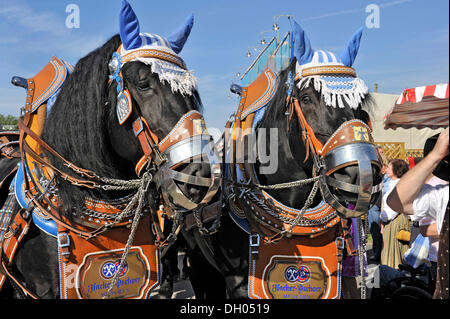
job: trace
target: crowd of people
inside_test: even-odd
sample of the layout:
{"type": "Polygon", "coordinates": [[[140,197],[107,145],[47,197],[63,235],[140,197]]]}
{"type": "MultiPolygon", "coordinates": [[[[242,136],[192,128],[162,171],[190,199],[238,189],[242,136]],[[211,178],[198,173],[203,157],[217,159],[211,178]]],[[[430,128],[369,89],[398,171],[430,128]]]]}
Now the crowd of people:
{"type": "MultiPolygon", "coordinates": [[[[437,299],[448,299],[449,280],[448,275],[448,258],[449,170],[448,162],[449,156],[449,128],[428,139],[424,146],[424,157],[406,161],[402,159],[389,159],[383,152],[382,147],[377,147],[382,161],[382,194],[376,204],[372,206],[368,213],[369,228],[372,239],[372,251],[367,261],[379,265],[379,286],[386,286],[393,280],[407,275],[405,268],[426,270],[431,276],[430,297],[437,299]]],[[[168,250],[167,257],[163,261],[163,272],[160,293],[170,298],[173,291],[173,283],[180,278],[186,279],[190,270],[184,257],[182,274],[178,268],[178,250],[186,248],[184,243],[180,247],[176,244],[168,250]]],[[[360,295],[357,286],[356,277],[361,275],[359,271],[359,261],[357,257],[347,257],[343,263],[342,293],[344,299],[359,299],[360,295]]],[[[358,245],[358,236],[356,218],[352,218],[352,229],[353,245],[358,245]]]]}
{"type": "Polygon", "coordinates": [[[369,261],[380,265],[380,285],[386,284],[393,279],[404,275],[404,269],[401,264],[415,268],[428,268],[436,285],[433,298],[439,299],[448,298],[448,225],[449,171],[448,163],[449,153],[449,128],[428,139],[424,145],[424,158],[407,162],[401,159],[388,159],[379,147],[379,152],[383,162],[383,186],[382,197],[369,211],[369,227],[372,238],[372,253],[369,261]]]}

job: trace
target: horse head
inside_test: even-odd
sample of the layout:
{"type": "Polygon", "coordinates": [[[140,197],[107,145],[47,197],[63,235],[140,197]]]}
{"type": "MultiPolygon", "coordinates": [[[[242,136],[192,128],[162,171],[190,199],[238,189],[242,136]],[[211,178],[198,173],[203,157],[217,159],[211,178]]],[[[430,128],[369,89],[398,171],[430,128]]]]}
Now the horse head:
{"type": "MultiPolygon", "coordinates": [[[[78,165],[84,166],[100,175],[111,178],[128,179],[150,175],[166,202],[175,211],[191,210],[209,201],[218,189],[220,181],[220,168],[217,162],[212,138],[207,132],[202,113],[202,105],[196,86],[196,79],[178,54],[184,46],[193,25],[193,15],[189,16],[183,25],[168,37],[140,32],[139,20],[128,2],[123,0],[119,19],[120,34],[115,36],[104,45],[79,61],[64,87],[85,86],[82,97],[76,96],[79,89],[63,90],[50,115],[50,122],[60,122],[65,113],[58,104],[71,104],[71,109],[79,108],[86,118],[93,117],[98,119],[86,119],[79,115],[79,121],[95,121],[93,130],[100,135],[90,134],[89,140],[95,140],[93,145],[82,147],[71,145],[72,150],[63,150],[69,146],[61,146],[63,154],[70,152],[78,165]],[[92,161],[80,157],[79,152],[84,153],[84,157],[92,157],[92,161]],[[96,113],[90,114],[92,104],[96,113]]],[[[46,128],[45,138],[53,145],[61,144],[59,140],[62,135],[73,135],[72,129],[60,124],[49,124],[58,127],[46,128]],[[54,134],[54,130],[59,130],[60,134],[54,134]]],[[[65,118],[76,122],[78,118],[69,118],[71,110],[66,110],[65,118]]],[[[91,125],[86,123],[85,129],[90,131],[91,125]]],[[[84,133],[79,132],[79,137],[86,137],[84,133]]],[[[94,197],[101,198],[97,193],[94,197]]]]}
{"type": "MultiPolygon", "coordinates": [[[[379,193],[381,179],[379,157],[374,146],[369,123],[365,123],[368,115],[362,109],[363,105],[371,102],[367,87],[362,80],[358,78],[352,66],[358,51],[362,32],[362,28],[355,33],[340,55],[324,50],[313,50],[304,30],[295,22],[294,43],[294,58],[289,67],[281,72],[279,80],[280,87],[270,107],[286,106],[283,111],[268,111],[258,126],[270,125],[265,123],[279,123],[279,148],[283,154],[278,160],[279,170],[272,175],[264,178],[266,183],[279,183],[287,180],[302,179],[314,176],[320,176],[320,189],[323,199],[334,208],[341,217],[356,217],[366,212],[379,193]]],[[[283,202],[295,207],[305,202],[306,196],[293,192],[269,191],[283,202]]]]}
{"type": "Polygon", "coordinates": [[[117,122],[113,122],[109,128],[113,144],[119,154],[135,163],[137,175],[141,175],[145,165],[154,165],[156,181],[168,203],[176,209],[194,209],[201,203],[207,203],[217,191],[219,183],[219,167],[206,164],[204,160],[213,159],[214,155],[211,136],[207,133],[203,117],[200,113],[201,103],[196,87],[196,80],[178,54],[182,49],[190,33],[193,23],[193,15],[190,15],[182,26],[167,38],[155,34],[141,33],[138,20],[130,5],[123,0],[120,18],[120,35],[122,44],[113,55],[109,64],[112,95],[111,100],[116,95],[117,122]],[[143,138],[138,137],[142,131],[143,138]]]}

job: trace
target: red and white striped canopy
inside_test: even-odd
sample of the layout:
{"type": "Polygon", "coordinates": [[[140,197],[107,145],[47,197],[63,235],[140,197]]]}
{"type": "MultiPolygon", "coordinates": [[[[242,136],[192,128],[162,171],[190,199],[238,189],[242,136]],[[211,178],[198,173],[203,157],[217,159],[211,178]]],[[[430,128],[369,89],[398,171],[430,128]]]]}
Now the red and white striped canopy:
{"type": "Polygon", "coordinates": [[[396,102],[396,104],[402,104],[408,101],[412,103],[416,103],[422,101],[423,97],[435,97],[441,99],[449,98],[449,84],[447,83],[445,84],[440,84],[427,86],[423,86],[409,89],[406,89],[399,97],[396,102]]]}
{"type": "Polygon", "coordinates": [[[404,90],[388,113],[384,116],[384,125],[385,129],[391,128],[394,129],[398,127],[407,128],[415,127],[420,129],[426,127],[435,129],[449,126],[449,83],[441,84],[427,86],[423,86],[404,90]]]}

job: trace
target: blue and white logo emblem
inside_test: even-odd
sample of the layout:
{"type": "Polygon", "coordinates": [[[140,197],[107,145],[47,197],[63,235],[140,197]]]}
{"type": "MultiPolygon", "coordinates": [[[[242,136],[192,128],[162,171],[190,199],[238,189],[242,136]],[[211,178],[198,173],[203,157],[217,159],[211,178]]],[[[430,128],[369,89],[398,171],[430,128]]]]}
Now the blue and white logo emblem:
{"type": "Polygon", "coordinates": [[[298,271],[297,267],[293,266],[289,266],[285,271],[285,277],[287,281],[292,282],[296,282],[298,279],[298,271]]]}
{"type": "Polygon", "coordinates": [[[311,274],[309,268],[303,265],[298,267],[294,266],[291,266],[287,267],[284,274],[287,281],[292,283],[297,282],[304,283],[309,281],[311,274]]]}
{"type": "MultiPolygon", "coordinates": [[[[120,263],[120,259],[116,261],[107,261],[101,266],[100,270],[101,276],[105,279],[111,279],[115,274],[118,271],[120,263]]],[[[128,267],[127,263],[125,262],[124,266],[120,274],[120,277],[124,276],[127,273],[128,267]]]]}

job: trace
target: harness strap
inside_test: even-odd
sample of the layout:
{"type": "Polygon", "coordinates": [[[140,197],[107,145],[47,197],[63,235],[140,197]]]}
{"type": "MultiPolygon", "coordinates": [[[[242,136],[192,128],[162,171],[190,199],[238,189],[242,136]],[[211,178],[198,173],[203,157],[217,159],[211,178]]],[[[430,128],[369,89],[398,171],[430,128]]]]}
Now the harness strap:
{"type": "Polygon", "coordinates": [[[45,166],[58,173],[63,179],[68,181],[73,184],[78,186],[82,186],[93,189],[94,188],[99,185],[96,182],[88,180],[79,179],[71,175],[65,173],[57,168],[44,158],[35,153],[33,149],[25,142],[22,147],[26,154],[27,155],[31,156],[31,157],[42,165],[45,166]]]}
{"type": "Polygon", "coordinates": [[[22,290],[25,294],[29,296],[33,299],[39,299],[39,297],[37,296],[20,283],[21,282],[17,279],[15,277],[8,269],[8,268],[4,261],[2,251],[0,251],[0,259],[1,263],[0,272],[4,273],[10,280],[22,290]]]}
{"type": "Polygon", "coordinates": [[[345,218],[341,218],[341,223],[343,235],[344,240],[345,240],[347,251],[350,256],[356,256],[357,254],[357,250],[354,246],[352,240],[351,231],[350,226],[351,228],[351,222],[349,222],[349,220],[345,218]]]}
{"type": "Polygon", "coordinates": [[[141,145],[143,151],[146,157],[150,158],[152,153],[153,148],[152,145],[158,144],[158,138],[150,129],[144,117],[139,117],[133,124],[133,130],[135,135],[138,139],[141,145]]]}
{"type": "Polygon", "coordinates": [[[14,218],[9,226],[7,231],[0,242],[0,271],[3,275],[8,277],[16,285],[27,295],[34,299],[38,299],[38,297],[21,284],[21,283],[12,273],[8,268],[8,267],[13,259],[20,242],[27,233],[29,229],[31,221],[31,216],[25,209],[21,209],[15,214],[14,218]]]}
{"type": "Polygon", "coordinates": [[[160,198],[157,203],[152,207],[152,205],[150,205],[150,213],[152,217],[152,221],[156,234],[156,245],[160,247],[167,245],[166,237],[165,236],[162,229],[160,219],[158,215],[158,209],[160,202],[160,198]]]}
{"type": "MultiPolygon", "coordinates": [[[[279,233],[275,232],[275,236],[268,233],[264,232],[260,226],[264,226],[260,222],[255,216],[253,212],[254,208],[250,205],[251,199],[244,194],[242,200],[239,201],[242,206],[242,210],[248,222],[250,230],[250,238],[257,238],[258,236],[268,243],[271,242],[276,242],[278,237],[279,233]]],[[[259,244],[253,243],[250,247],[252,255],[254,256],[254,260],[258,258],[258,250],[259,244]]]]}
{"type": "MultiPolygon", "coordinates": [[[[34,197],[31,199],[33,204],[37,207],[42,211],[46,212],[51,219],[57,224],[58,228],[63,228],[71,231],[75,233],[80,237],[84,239],[88,239],[96,237],[109,229],[107,226],[103,225],[98,228],[91,231],[86,231],[75,227],[68,223],[69,222],[64,221],[63,217],[59,215],[57,208],[52,205],[50,201],[47,201],[48,208],[46,208],[42,205],[40,201],[34,197]]],[[[40,199],[42,200],[47,199],[44,197],[40,199]]]]}
{"type": "Polygon", "coordinates": [[[10,141],[8,137],[9,136],[14,136],[18,137],[20,133],[16,132],[1,132],[0,135],[0,156],[4,156],[9,159],[16,158],[20,158],[20,153],[15,150],[14,147],[15,145],[19,145],[19,141],[10,141]]]}
{"type": "MultiPolygon", "coordinates": [[[[34,160],[60,174],[62,178],[75,185],[93,188],[98,185],[97,182],[79,179],[61,171],[51,164],[48,160],[37,154],[35,152],[25,141],[24,135],[28,135],[36,141],[40,145],[62,160],[66,166],[78,173],[86,176],[89,178],[94,178],[95,174],[93,172],[78,167],[72,163],[64,159],[61,155],[48,145],[19,118],[18,122],[20,131],[20,152],[24,155],[30,155],[34,160]]],[[[44,212],[47,212],[49,217],[60,227],[70,230],[78,234],[82,238],[87,239],[95,237],[109,229],[109,228],[104,225],[90,232],[75,227],[65,221],[59,213],[57,208],[40,192],[38,188],[34,188],[38,193],[32,197],[30,192],[30,200],[33,204],[44,212]],[[44,207],[41,201],[45,201],[46,207],[44,207]]],[[[25,186],[28,191],[30,186],[26,178],[25,180],[25,186]]],[[[22,165],[24,176],[28,176],[25,169],[24,165],[22,165]]]]}
{"type": "Polygon", "coordinates": [[[133,124],[133,130],[135,135],[138,139],[144,154],[141,158],[136,165],[135,170],[139,178],[142,174],[143,170],[152,157],[153,157],[154,162],[158,167],[165,162],[165,158],[160,152],[158,148],[159,139],[151,130],[147,122],[144,117],[139,117],[133,124]]]}
{"type": "Polygon", "coordinates": [[[96,174],[92,171],[81,168],[72,163],[67,160],[55,150],[46,143],[34,132],[27,126],[21,118],[19,118],[18,123],[20,131],[20,140],[21,152],[23,155],[24,147],[27,147],[27,151],[32,155],[35,160],[44,165],[49,166],[56,171],[61,174],[63,178],[66,177],[70,180],[71,179],[76,182],[78,181],[85,182],[83,181],[64,173],[54,167],[50,162],[34,152],[27,144],[24,139],[24,135],[28,135],[40,145],[65,163],[64,165],[70,168],[74,171],[80,174],[92,179],[96,178],[96,174]]]}
{"type": "Polygon", "coordinates": [[[302,129],[302,131],[307,133],[303,133],[302,138],[305,143],[305,139],[307,145],[306,146],[308,150],[310,145],[312,145],[311,149],[317,154],[320,155],[323,147],[323,144],[317,139],[311,126],[309,125],[304,116],[299,103],[297,99],[293,98],[292,98],[290,102],[291,103],[293,103],[295,112],[296,112],[299,122],[300,125],[302,129]]]}
{"type": "MultiPolygon", "coordinates": [[[[211,220],[215,219],[217,215],[217,212],[220,208],[221,202],[220,200],[213,203],[204,206],[199,210],[200,220],[202,223],[211,221],[211,220]]],[[[192,212],[185,216],[185,228],[186,230],[190,230],[197,226],[197,223],[193,212],[192,212]]]]}

